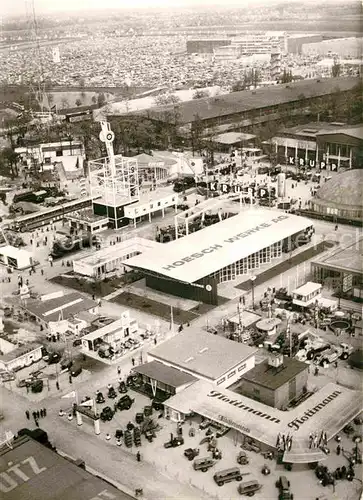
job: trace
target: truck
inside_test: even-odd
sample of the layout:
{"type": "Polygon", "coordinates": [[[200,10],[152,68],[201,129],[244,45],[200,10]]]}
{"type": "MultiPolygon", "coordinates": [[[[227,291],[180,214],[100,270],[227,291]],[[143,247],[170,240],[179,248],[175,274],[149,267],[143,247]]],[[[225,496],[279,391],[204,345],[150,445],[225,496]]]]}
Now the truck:
{"type": "Polygon", "coordinates": [[[345,343],[341,343],[340,346],[340,347],[342,350],[342,352],[340,356],[340,359],[345,360],[351,355],[354,350],[354,347],[351,345],[345,343]]]}
{"type": "Polygon", "coordinates": [[[339,359],[343,352],[342,348],[339,346],[332,346],[332,347],[326,350],[319,355],[315,360],[316,363],[323,367],[326,367],[335,362],[339,359]]]}

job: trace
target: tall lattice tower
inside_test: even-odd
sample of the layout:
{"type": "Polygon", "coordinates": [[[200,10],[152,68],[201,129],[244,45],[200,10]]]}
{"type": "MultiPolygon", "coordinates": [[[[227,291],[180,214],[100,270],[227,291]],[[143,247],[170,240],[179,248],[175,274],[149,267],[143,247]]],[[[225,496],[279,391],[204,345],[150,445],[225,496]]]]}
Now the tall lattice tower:
{"type": "Polygon", "coordinates": [[[107,216],[111,227],[118,229],[128,224],[128,220],[124,215],[124,207],[140,200],[138,169],[138,164],[136,159],[130,158],[126,158],[121,155],[115,155],[113,148],[114,133],[112,131],[109,123],[105,121],[101,121],[101,127],[100,140],[105,143],[108,156],[95,160],[90,160],[88,164],[90,185],[90,194],[94,199],[93,206],[93,210],[96,215],[107,216]]]}
{"type": "Polygon", "coordinates": [[[35,9],[34,0],[25,0],[26,9],[27,25],[29,38],[32,43],[32,48],[30,52],[31,61],[34,68],[34,72],[31,76],[29,84],[30,98],[30,108],[32,98],[35,98],[41,112],[50,112],[50,103],[45,89],[44,68],[40,44],[38,23],[35,9]]]}

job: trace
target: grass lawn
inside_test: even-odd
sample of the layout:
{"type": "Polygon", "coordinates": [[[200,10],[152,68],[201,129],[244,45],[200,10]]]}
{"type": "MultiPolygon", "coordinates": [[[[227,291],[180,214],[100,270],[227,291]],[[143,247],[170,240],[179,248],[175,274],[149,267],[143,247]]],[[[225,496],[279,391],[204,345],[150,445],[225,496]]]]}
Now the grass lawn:
{"type": "Polygon", "coordinates": [[[75,275],[72,271],[52,278],[48,281],[91,295],[95,295],[100,298],[105,297],[124,285],[137,281],[143,277],[140,274],[131,272],[118,278],[117,277],[94,281],[75,275]]]}
{"type": "MultiPolygon", "coordinates": [[[[166,320],[170,320],[171,308],[169,305],[144,297],[134,294],[131,292],[125,292],[111,299],[112,302],[138,310],[139,310],[166,320]]],[[[187,311],[174,307],[173,308],[173,319],[176,324],[185,324],[200,316],[200,314],[192,311],[187,311]]]]}

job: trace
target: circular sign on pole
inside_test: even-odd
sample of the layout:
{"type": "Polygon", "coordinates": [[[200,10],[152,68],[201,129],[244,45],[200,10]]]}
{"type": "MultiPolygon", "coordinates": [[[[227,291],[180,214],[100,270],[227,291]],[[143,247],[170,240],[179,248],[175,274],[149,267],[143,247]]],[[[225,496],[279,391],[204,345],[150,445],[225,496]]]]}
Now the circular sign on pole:
{"type": "Polygon", "coordinates": [[[113,142],[114,140],[114,132],[110,131],[108,133],[107,131],[106,137],[106,141],[109,142],[113,142]]]}

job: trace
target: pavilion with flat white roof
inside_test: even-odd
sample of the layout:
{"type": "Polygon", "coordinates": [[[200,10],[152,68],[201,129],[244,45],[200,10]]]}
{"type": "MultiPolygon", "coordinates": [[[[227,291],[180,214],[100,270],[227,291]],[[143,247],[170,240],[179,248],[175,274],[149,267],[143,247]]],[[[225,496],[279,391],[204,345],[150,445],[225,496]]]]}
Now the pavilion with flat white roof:
{"type": "Polygon", "coordinates": [[[263,264],[271,262],[282,256],[283,246],[289,238],[297,239],[313,233],[313,225],[311,221],[302,217],[278,211],[255,209],[242,212],[230,218],[179,239],[163,245],[128,260],[127,266],[141,270],[146,276],[146,284],[152,288],[168,293],[204,302],[215,304],[217,296],[217,283],[235,280],[239,276],[254,273],[263,264]]]}

